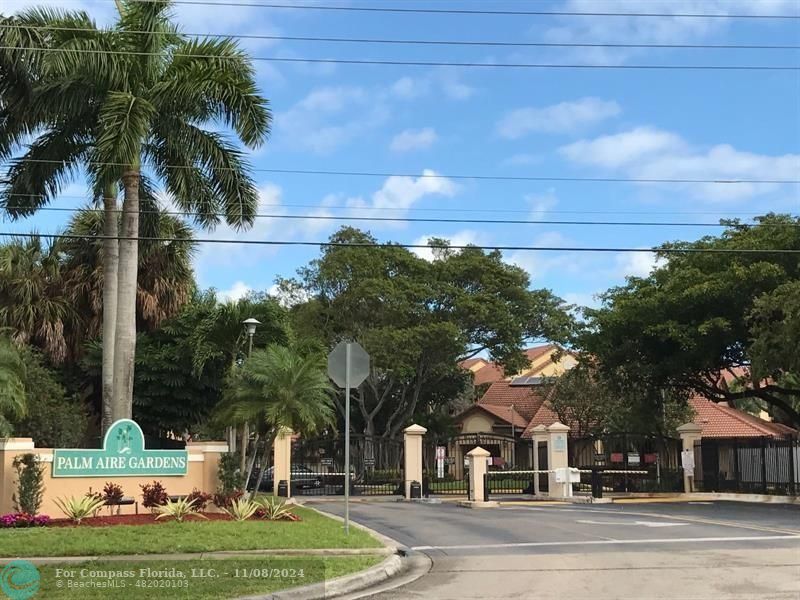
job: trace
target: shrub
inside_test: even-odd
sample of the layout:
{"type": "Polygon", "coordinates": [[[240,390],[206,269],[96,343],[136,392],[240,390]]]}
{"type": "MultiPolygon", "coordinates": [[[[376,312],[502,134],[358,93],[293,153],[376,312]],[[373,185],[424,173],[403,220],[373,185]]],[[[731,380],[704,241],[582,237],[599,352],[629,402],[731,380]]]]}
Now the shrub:
{"type": "Polygon", "coordinates": [[[88,494],[79,498],[72,497],[66,498],[57,498],[54,501],[67,518],[78,524],[85,518],[96,513],[104,505],[104,500],[100,497],[88,494]]]}
{"type": "Polygon", "coordinates": [[[171,517],[177,522],[183,522],[184,518],[192,514],[203,519],[207,519],[207,517],[197,512],[194,499],[190,501],[188,498],[181,499],[174,501],[169,501],[162,506],[158,506],[155,510],[159,513],[156,517],[156,520],[166,517],[171,517]]]}
{"type": "Polygon", "coordinates": [[[193,509],[198,512],[201,512],[205,510],[209,501],[212,499],[212,495],[201,491],[195,488],[186,498],[187,501],[193,502],[193,509]]]}
{"type": "Polygon", "coordinates": [[[112,482],[107,482],[103,489],[103,496],[104,500],[107,505],[118,505],[124,497],[124,494],[121,486],[112,482]]]}
{"type": "Polygon", "coordinates": [[[237,491],[233,491],[226,493],[219,491],[213,496],[213,503],[219,508],[224,510],[230,507],[234,502],[238,500],[244,495],[243,491],[239,490],[237,491]]]}
{"type": "Polygon", "coordinates": [[[256,501],[259,507],[256,516],[269,520],[300,520],[290,510],[285,501],[279,500],[273,497],[263,497],[256,501]]]}
{"type": "Polygon", "coordinates": [[[231,503],[231,507],[224,509],[232,519],[236,521],[243,521],[252,517],[259,508],[259,504],[246,498],[240,498],[231,503]]]}
{"type": "Polygon", "coordinates": [[[152,484],[139,485],[142,491],[143,506],[146,508],[155,509],[156,507],[165,505],[168,501],[168,495],[161,482],[154,480],[152,484]]]}
{"type": "Polygon", "coordinates": [[[19,513],[35,515],[41,506],[44,489],[43,478],[44,465],[39,461],[37,456],[31,453],[27,453],[15,457],[12,464],[17,474],[17,491],[12,495],[13,509],[19,513]]]}
{"type": "Polygon", "coordinates": [[[37,527],[42,527],[48,525],[50,522],[50,517],[46,515],[32,515],[25,513],[12,513],[0,516],[0,528],[14,528],[37,527]]]}
{"type": "Polygon", "coordinates": [[[244,476],[240,470],[240,458],[238,453],[233,453],[229,452],[221,455],[219,460],[218,471],[218,478],[219,484],[218,493],[229,494],[233,492],[243,490],[244,488],[244,476]]]}

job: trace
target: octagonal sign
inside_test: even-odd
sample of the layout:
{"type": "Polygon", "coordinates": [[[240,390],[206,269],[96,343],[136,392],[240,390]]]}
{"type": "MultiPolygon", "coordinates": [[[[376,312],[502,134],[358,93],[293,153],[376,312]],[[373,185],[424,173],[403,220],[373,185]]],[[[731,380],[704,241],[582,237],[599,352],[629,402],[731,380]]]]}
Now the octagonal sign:
{"type": "Polygon", "coordinates": [[[348,342],[342,341],[332,350],[328,356],[328,375],[339,387],[344,388],[346,384],[348,364],[347,355],[349,345],[350,351],[349,363],[350,375],[349,383],[351,388],[359,386],[366,378],[369,374],[369,355],[358,342],[348,342]]]}

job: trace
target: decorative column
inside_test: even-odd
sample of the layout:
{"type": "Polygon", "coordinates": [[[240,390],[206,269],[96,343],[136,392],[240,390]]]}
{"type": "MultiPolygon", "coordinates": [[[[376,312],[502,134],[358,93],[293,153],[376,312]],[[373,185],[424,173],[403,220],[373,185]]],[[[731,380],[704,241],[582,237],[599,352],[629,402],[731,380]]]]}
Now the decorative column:
{"type": "Polygon", "coordinates": [[[427,429],[417,424],[413,424],[404,429],[404,468],[405,498],[410,500],[411,494],[410,490],[412,481],[418,481],[422,487],[423,473],[423,437],[427,431],[427,429]]]}
{"type": "Polygon", "coordinates": [[[280,481],[287,481],[287,487],[286,497],[291,498],[291,440],[293,433],[291,429],[287,428],[282,428],[279,432],[274,441],[273,449],[274,451],[273,486],[273,494],[277,496],[280,481]]]}
{"type": "Polygon", "coordinates": [[[568,441],[567,436],[570,428],[559,421],[547,427],[548,437],[548,469],[555,472],[549,474],[549,498],[566,498],[572,496],[572,486],[569,480],[568,449],[568,441]]]}
{"type": "Polygon", "coordinates": [[[485,475],[487,471],[487,459],[491,456],[490,452],[480,447],[477,447],[467,453],[469,464],[469,481],[470,499],[473,504],[486,502],[484,485],[485,481],[485,475]]]}
{"type": "Polygon", "coordinates": [[[693,483],[696,466],[694,463],[694,452],[695,442],[700,441],[702,437],[702,427],[695,423],[687,423],[678,427],[677,430],[680,436],[682,447],[682,452],[681,463],[684,468],[683,472],[684,486],[684,492],[689,493],[693,492],[693,483]]]}
{"type": "MultiPolygon", "coordinates": [[[[539,463],[539,442],[547,442],[548,436],[547,426],[541,424],[536,426],[532,429],[533,451],[533,470],[537,471],[543,468],[539,463]]],[[[534,476],[534,494],[539,497],[540,494],[540,474],[536,473],[534,476]]]]}

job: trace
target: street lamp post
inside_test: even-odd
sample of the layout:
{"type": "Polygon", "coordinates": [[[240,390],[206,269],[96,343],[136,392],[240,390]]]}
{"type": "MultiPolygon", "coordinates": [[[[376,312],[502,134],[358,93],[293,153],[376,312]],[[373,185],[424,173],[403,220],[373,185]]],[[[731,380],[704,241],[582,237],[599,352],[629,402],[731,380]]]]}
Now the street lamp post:
{"type": "MultiPolygon", "coordinates": [[[[248,359],[252,353],[254,335],[257,327],[257,326],[261,324],[257,319],[251,317],[243,321],[248,337],[248,359]]],[[[247,444],[249,436],[249,427],[247,422],[244,422],[241,441],[241,455],[240,468],[242,473],[245,473],[246,465],[247,444]]],[[[247,485],[248,481],[244,483],[247,485]]]]}

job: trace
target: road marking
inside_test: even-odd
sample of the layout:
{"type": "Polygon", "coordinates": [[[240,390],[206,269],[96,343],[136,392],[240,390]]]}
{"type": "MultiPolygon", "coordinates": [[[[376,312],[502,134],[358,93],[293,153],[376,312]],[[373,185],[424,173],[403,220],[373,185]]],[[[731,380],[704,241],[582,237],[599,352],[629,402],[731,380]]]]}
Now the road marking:
{"type": "Polygon", "coordinates": [[[615,526],[620,525],[642,526],[652,528],[682,526],[688,525],[686,523],[658,522],[652,521],[635,521],[631,522],[619,521],[604,521],[582,520],[576,520],[576,523],[596,525],[611,525],[615,526]]]}
{"type": "Polygon", "coordinates": [[[703,501],[691,501],[687,503],[690,505],[714,505],[714,503],[713,502],[703,501]]]}
{"type": "Polygon", "coordinates": [[[800,535],[777,535],[775,536],[748,536],[726,537],[680,538],[635,539],[625,540],[595,540],[548,542],[529,542],[498,544],[461,545],[439,546],[426,545],[413,547],[410,549],[419,551],[432,550],[469,550],[517,548],[532,547],[572,546],[595,545],[618,545],[651,544],[696,543],[742,541],[795,540],[800,540],[800,535]]]}

